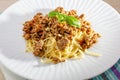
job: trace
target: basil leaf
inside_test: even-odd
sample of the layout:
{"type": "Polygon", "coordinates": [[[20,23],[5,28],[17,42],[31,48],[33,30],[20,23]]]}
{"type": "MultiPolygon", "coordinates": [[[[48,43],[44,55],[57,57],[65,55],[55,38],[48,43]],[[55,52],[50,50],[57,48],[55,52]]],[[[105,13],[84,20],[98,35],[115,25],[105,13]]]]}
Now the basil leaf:
{"type": "Polygon", "coordinates": [[[57,15],[58,21],[62,22],[66,20],[66,15],[62,14],[58,14],[60,15],[57,15]]]}
{"type": "Polygon", "coordinates": [[[72,16],[67,16],[66,18],[66,22],[70,25],[76,27],[80,27],[81,24],[79,20],[76,18],[72,16]]]}
{"type": "Polygon", "coordinates": [[[76,27],[78,27],[78,29],[81,25],[80,21],[76,18],[74,16],[70,16],[60,13],[56,11],[52,11],[47,15],[50,17],[57,17],[58,21],[61,22],[65,21],[70,25],[76,27]]]}
{"type": "Polygon", "coordinates": [[[60,14],[58,13],[60,12],[55,11],[51,11],[48,15],[50,17],[54,17],[60,14]]]}

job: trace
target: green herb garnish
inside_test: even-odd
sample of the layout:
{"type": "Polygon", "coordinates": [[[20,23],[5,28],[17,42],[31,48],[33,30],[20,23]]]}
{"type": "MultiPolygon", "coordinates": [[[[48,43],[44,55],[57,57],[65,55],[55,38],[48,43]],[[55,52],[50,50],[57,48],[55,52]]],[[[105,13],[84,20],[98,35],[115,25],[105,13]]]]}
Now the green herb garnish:
{"type": "Polygon", "coordinates": [[[69,25],[74,26],[79,28],[81,24],[80,25],[80,21],[76,18],[72,16],[67,16],[66,19],[66,21],[69,25]]]}
{"type": "Polygon", "coordinates": [[[53,11],[48,14],[49,17],[54,17],[60,14],[60,13],[56,11],[53,11]]]}
{"type": "Polygon", "coordinates": [[[58,21],[61,22],[66,21],[69,25],[80,28],[81,26],[81,24],[79,20],[73,16],[69,16],[58,12],[57,11],[53,11],[49,13],[48,16],[51,17],[57,17],[58,21]]]}

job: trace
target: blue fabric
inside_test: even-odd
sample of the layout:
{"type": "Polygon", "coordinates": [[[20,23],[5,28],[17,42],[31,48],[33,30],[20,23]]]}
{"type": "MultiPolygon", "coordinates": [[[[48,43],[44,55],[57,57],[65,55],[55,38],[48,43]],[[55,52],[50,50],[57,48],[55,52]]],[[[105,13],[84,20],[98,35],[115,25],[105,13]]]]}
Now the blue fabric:
{"type": "Polygon", "coordinates": [[[89,80],[120,80],[120,59],[119,59],[116,64],[109,69],[103,73],[89,80]]]}

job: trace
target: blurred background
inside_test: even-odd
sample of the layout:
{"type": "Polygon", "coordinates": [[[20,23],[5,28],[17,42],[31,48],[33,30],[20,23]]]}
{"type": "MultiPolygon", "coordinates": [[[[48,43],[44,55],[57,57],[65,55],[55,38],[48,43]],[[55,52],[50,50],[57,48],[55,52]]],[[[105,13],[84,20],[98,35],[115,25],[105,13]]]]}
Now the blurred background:
{"type": "MultiPolygon", "coordinates": [[[[12,4],[16,2],[17,1],[19,0],[0,0],[0,12],[2,12],[8,7],[12,4]]],[[[111,5],[112,6],[120,13],[120,0],[102,0],[104,1],[111,5]]]]}

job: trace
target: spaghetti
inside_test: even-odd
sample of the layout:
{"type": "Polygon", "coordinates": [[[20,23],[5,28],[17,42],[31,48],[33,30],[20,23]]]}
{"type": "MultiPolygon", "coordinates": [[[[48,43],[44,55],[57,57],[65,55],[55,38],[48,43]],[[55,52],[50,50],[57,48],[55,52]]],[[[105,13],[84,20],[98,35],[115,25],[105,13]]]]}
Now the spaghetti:
{"type": "Polygon", "coordinates": [[[24,24],[23,32],[24,31],[23,37],[24,37],[27,43],[26,48],[27,46],[27,52],[34,52],[32,53],[36,56],[39,56],[42,62],[49,63],[56,63],[63,62],[67,59],[71,58],[80,59],[78,58],[83,58],[85,52],[90,55],[96,56],[100,56],[99,54],[88,52],[87,49],[97,42],[97,40],[100,36],[99,34],[94,31],[91,27],[90,23],[84,19],[84,14],[78,16],[75,10],[67,11],[66,11],[61,7],[58,7],[53,11],[58,13],[51,14],[53,15],[50,18],[49,14],[45,15],[45,16],[41,14],[43,13],[37,13],[33,18],[32,20],[28,21],[27,20],[24,24]],[[67,21],[70,20],[72,21],[67,21]],[[59,14],[61,15],[58,15],[59,14]],[[73,19],[75,20],[72,20],[73,19]],[[78,22],[75,22],[76,21],[78,22]]]}

